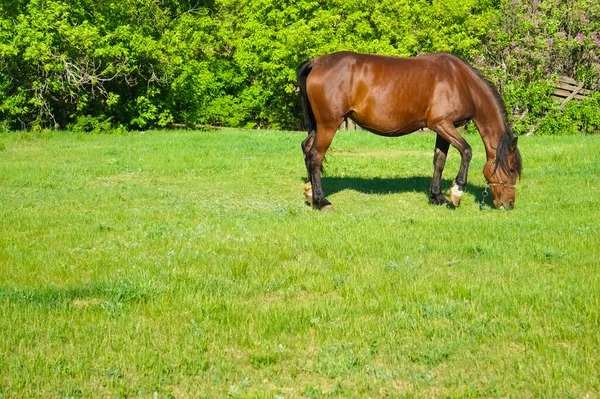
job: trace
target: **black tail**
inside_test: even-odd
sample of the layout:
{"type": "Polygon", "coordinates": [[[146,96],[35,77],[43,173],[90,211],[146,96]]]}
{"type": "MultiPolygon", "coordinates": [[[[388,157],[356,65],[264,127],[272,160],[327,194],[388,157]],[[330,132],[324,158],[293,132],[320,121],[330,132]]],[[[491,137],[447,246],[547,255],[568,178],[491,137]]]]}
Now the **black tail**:
{"type": "Polygon", "coordinates": [[[312,60],[308,60],[301,64],[297,70],[297,79],[300,91],[302,102],[303,111],[304,111],[305,126],[309,134],[316,130],[316,122],[315,117],[313,112],[307,95],[306,84],[307,78],[312,69],[312,60]]]}

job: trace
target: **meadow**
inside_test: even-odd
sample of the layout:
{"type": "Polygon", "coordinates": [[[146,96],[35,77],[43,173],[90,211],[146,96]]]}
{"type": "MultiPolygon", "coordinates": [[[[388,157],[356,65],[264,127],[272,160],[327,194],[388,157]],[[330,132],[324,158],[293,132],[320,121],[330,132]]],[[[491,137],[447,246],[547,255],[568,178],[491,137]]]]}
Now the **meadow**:
{"type": "MultiPolygon", "coordinates": [[[[525,172],[518,184],[515,210],[501,211],[479,206],[485,184],[481,171],[485,160],[480,137],[467,135],[474,151],[469,183],[460,207],[454,210],[428,204],[435,135],[423,132],[391,140],[360,131],[339,132],[326,162],[324,189],[337,211],[323,214],[308,207],[303,196],[305,171],[300,145],[304,132],[221,130],[217,131],[158,131],[96,136],[58,131],[44,134],[16,133],[0,135],[0,398],[149,398],[512,397],[598,398],[600,392],[600,136],[520,137],[525,172]]],[[[459,153],[451,148],[442,186],[446,195],[458,168],[459,153]]]]}

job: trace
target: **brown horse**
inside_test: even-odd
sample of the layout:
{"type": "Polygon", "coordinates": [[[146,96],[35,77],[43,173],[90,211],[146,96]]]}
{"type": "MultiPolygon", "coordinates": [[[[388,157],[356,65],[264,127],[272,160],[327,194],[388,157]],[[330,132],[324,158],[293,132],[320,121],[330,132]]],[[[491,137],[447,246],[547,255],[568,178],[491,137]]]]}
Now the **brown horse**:
{"type": "Polygon", "coordinates": [[[514,207],[516,179],[521,173],[521,161],[517,143],[508,124],[505,107],[495,87],[472,67],[460,58],[447,53],[439,53],[411,58],[403,58],[342,52],[338,52],[306,61],[298,69],[297,75],[304,109],[305,121],[309,135],[302,143],[309,180],[305,187],[307,198],[316,209],[333,209],[331,203],[324,196],[321,183],[322,162],[337,130],[346,118],[350,118],[363,128],[381,136],[401,136],[426,127],[437,133],[433,163],[434,171],[429,193],[430,202],[441,205],[449,203],[441,192],[440,183],[450,143],[460,152],[462,159],[460,168],[450,193],[452,203],[457,207],[467,181],[468,168],[472,155],[472,149],[456,129],[472,120],[476,125],[485,146],[487,161],[482,171],[492,191],[494,206],[509,209],[514,207]]]}

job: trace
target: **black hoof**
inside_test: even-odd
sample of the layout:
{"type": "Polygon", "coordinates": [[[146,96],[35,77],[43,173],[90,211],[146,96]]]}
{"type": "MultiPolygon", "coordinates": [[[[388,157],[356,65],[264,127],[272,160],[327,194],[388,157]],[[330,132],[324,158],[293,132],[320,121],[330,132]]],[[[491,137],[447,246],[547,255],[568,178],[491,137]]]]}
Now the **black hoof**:
{"type": "Polygon", "coordinates": [[[319,210],[326,211],[330,211],[334,210],[332,205],[327,199],[323,198],[324,199],[317,200],[313,200],[313,207],[319,210]]]}
{"type": "Polygon", "coordinates": [[[441,194],[430,194],[429,198],[429,202],[432,204],[440,206],[452,204],[441,194]]]}

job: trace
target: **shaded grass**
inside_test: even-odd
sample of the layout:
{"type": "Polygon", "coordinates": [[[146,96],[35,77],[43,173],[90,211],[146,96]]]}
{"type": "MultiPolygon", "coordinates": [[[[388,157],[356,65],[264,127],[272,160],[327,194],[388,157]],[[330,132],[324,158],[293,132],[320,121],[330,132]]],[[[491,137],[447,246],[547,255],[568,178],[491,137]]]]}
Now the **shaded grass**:
{"type": "MultiPolygon", "coordinates": [[[[339,133],[328,160],[324,187],[338,212],[326,215],[307,208],[302,195],[304,167],[299,146],[303,133],[221,131],[217,132],[157,132],[111,136],[80,136],[61,132],[41,139],[24,140],[15,135],[3,136],[0,169],[0,268],[0,397],[151,397],[248,397],[511,396],[596,397],[599,391],[599,201],[599,137],[520,138],[525,165],[514,212],[480,211],[484,152],[479,137],[467,137],[475,149],[469,184],[460,208],[453,211],[427,204],[434,135],[416,134],[397,139],[383,139],[363,132],[339,133]]],[[[442,187],[447,191],[458,168],[458,155],[452,149],[442,187]]]]}

